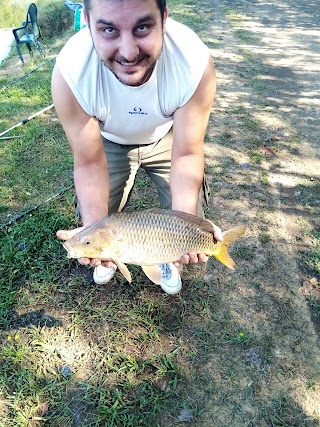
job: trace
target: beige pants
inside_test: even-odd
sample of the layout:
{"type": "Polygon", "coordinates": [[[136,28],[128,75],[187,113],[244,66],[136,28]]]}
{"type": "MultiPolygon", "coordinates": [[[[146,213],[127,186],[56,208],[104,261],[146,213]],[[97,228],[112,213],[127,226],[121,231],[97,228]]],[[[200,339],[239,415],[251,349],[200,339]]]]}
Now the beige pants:
{"type": "MultiPolygon", "coordinates": [[[[172,129],[165,137],[155,143],[144,145],[121,145],[102,138],[108,164],[110,184],[110,194],[108,212],[112,213],[123,210],[126,205],[133,187],[137,172],[140,167],[144,169],[147,174],[155,184],[157,190],[161,209],[171,209],[172,204],[172,200],[169,182],[171,162],[172,138],[172,129]]],[[[209,191],[205,177],[198,200],[197,215],[204,218],[203,203],[208,203],[209,191]]],[[[79,213],[79,209],[76,202],[77,213],[79,213]]]]}

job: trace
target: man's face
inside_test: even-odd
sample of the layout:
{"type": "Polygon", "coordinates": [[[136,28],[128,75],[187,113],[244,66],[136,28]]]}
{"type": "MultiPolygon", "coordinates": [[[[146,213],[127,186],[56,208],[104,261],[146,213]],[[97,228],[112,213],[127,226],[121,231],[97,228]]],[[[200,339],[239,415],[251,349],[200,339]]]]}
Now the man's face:
{"type": "MultiPolygon", "coordinates": [[[[161,53],[163,41],[163,29],[164,23],[161,22],[161,16],[155,0],[91,0],[91,8],[89,13],[90,29],[94,45],[98,55],[104,63],[115,75],[120,81],[127,85],[134,86],[138,86],[148,80],[155,64],[161,53]]],[[[165,10],[164,21],[166,20],[167,14],[167,10],[165,10]]]]}

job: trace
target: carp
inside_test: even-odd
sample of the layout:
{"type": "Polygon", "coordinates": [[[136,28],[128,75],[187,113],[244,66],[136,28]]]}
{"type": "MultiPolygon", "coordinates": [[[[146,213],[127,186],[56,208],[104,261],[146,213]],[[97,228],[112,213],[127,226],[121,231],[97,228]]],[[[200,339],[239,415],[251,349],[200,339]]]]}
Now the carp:
{"type": "Polygon", "coordinates": [[[193,215],[178,211],[161,209],[148,209],[142,211],[122,212],[111,214],[101,219],[92,225],[84,229],[63,244],[68,253],[68,258],[93,258],[113,261],[128,281],[131,282],[131,275],[125,264],[140,265],[149,279],[155,283],[160,284],[161,280],[161,270],[155,265],[178,261],[182,256],[190,252],[203,253],[209,256],[213,256],[229,268],[234,269],[235,263],[228,253],[228,248],[231,243],[245,233],[245,227],[231,229],[223,233],[223,242],[217,242],[214,237],[214,228],[210,221],[193,215]]]}

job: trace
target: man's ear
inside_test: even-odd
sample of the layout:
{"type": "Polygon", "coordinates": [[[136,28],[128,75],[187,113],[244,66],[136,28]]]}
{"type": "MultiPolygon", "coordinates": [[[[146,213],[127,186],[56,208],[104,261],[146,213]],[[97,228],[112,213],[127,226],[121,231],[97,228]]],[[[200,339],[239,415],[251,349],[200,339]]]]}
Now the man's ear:
{"type": "Polygon", "coordinates": [[[163,28],[165,29],[166,20],[168,16],[168,8],[166,7],[164,8],[163,23],[163,28]]]}
{"type": "Polygon", "coordinates": [[[84,10],[84,17],[86,24],[87,27],[90,28],[89,15],[86,10],[85,8],[84,10]]]}

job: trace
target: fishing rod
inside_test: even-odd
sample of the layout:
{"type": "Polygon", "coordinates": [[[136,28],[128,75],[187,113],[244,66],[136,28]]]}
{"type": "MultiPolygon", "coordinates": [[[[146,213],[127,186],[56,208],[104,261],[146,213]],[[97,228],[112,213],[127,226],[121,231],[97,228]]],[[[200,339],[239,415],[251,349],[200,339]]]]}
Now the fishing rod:
{"type": "Polygon", "coordinates": [[[7,140],[19,138],[23,137],[23,135],[15,135],[11,136],[5,137],[0,137],[0,140],[7,140]]]}
{"type": "Polygon", "coordinates": [[[51,104],[51,105],[39,111],[40,112],[35,113],[27,118],[22,120],[18,123],[10,128],[0,133],[0,137],[1,137],[10,131],[14,129],[19,126],[23,125],[28,122],[32,119],[49,110],[53,108],[55,104],[51,104]]]}
{"type": "Polygon", "coordinates": [[[47,203],[59,196],[63,194],[67,191],[71,189],[74,185],[74,184],[71,185],[58,192],[41,203],[18,215],[8,222],[0,225],[0,229],[2,229],[9,226],[13,223],[17,221],[26,215],[38,209],[43,206],[47,203]]]}
{"type": "Polygon", "coordinates": [[[1,88],[0,91],[0,92],[6,89],[7,89],[34,72],[48,63],[56,59],[56,56],[48,60],[41,64],[37,67],[28,73],[24,75],[18,79],[11,83],[7,86],[1,88]]]}

